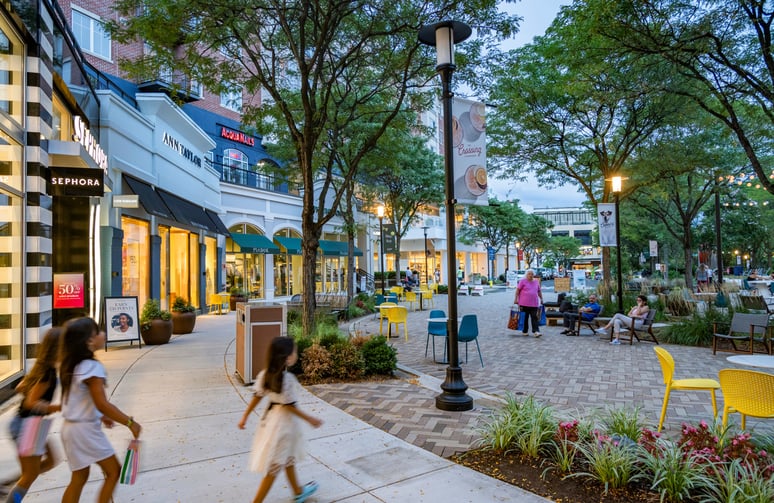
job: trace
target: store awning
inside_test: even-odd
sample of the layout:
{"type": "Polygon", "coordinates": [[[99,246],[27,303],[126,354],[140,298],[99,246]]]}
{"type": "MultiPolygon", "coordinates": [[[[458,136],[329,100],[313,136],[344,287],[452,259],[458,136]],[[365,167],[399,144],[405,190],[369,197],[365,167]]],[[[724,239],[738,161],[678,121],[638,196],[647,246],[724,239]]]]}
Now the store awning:
{"type": "Polygon", "coordinates": [[[174,217],[178,222],[196,227],[216,233],[220,233],[220,231],[216,226],[212,219],[206,214],[203,208],[163,190],[157,188],[157,192],[167,206],[171,210],[174,217]]]}
{"type": "Polygon", "coordinates": [[[293,255],[302,255],[302,249],[301,238],[295,238],[279,236],[274,237],[274,241],[280,245],[282,252],[293,255]]]}
{"type": "Polygon", "coordinates": [[[241,253],[268,254],[276,254],[281,253],[280,248],[276,246],[273,242],[263,235],[251,234],[231,233],[230,236],[239,247],[241,253]]]}
{"type": "Polygon", "coordinates": [[[228,229],[218,215],[218,214],[211,210],[205,208],[205,212],[210,219],[211,219],[218,230],[218,233],[223,235],[228,236],[230,233],[228,229]]]}
{"type": "MultiPolygon", "coordinates": [[[[326,256],[348,256],[348,243],[346,242],[325,240],[319,240],[319,246],[322,254],[326,256]]],[[[354,256],[362,256],[364,253],[355,246],[354,251],[354,256]]]]}
{"type": "Polygon", "coordinates": [[[129,187],[139,198],[140,202],[147,213],[164,218],[173,219],[173,214],[163,201],[158,193],[148,184],[128,175],[124,174],[123,177],[129,187]]]}

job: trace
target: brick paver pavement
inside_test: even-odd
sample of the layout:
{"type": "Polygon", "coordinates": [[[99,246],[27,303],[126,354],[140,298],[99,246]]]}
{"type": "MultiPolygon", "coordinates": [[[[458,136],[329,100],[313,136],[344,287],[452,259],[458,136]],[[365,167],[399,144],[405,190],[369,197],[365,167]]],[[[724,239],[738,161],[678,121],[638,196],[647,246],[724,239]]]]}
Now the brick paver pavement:
{"type": "MultiPolygon", "coordinates": [[[[383,430],[444,457],[469,449],[478,437],[476,428],[507,393],[531,395],[555,408],[560,415],[590,414],[611,407],[640,407],[642,416],[656,426],[660,411],[664,389],[661,370],[651,343],[613,346],[604,338],[585,330],[580,338],[560,335],[561,327],[542,327],[543,338],[524,337],[517,332],[506,329],[509,310],[513,300],[513,290],[489,289],[483,297],[459,296],[458,314],[478,314],[479,340],[485,367],[481,367],[474,344],[469,345],[469,363],[462,363],[463,378],[471,390],[491,395],[491,400],[476,398],[474,411],[465,412],[445,412],[435,408],[435,398],[440,392],[440,388],[420,384],[418,379],[410,378],[381,382],[349,383],[311,386],[310,390],[333,405],[383,430]]],[[[444,380],[447,365],[433,363],[431,354],[425,358],[426,328],[429,311],[409,312],[409,342],[404,341],[402,326],[400,337],[389,340],[398,350],[399,365],[411,372],[444,380]]],[[[668,345],[664,345],[677,361],[675,378],[702,377],[717,378],[719,369],[737,366],[726,361],[727,353],[712,354],[710,349],[668,345]]],[[[664,431],[668,435],[678,434],[682,422],[712,421],[712,408],[708,392],[674,391],[671,396],[664,431]]],[[[357,327],[365,333],[378,333],[378,319],[369,316],[356,321],[357,327]]],[[[774,432],[774,422],[748,418],[748,427],[774,432]]],[[[447,296],[435,296],[435,308],[446,310],[447,296]]],[[[460,358],[464,359],[465,343],[460,345],[460,358]]],[[[718,405],[722,408],[722,394],[718,391],[718,405]]],[[[731,419],[738,426],[738,415],[731,419]]]]}

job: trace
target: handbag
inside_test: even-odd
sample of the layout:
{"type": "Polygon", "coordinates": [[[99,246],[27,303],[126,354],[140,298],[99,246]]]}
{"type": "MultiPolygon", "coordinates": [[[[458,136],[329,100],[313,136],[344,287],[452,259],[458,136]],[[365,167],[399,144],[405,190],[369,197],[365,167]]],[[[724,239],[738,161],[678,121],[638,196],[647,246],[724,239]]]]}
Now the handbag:
{"type": "Polygon", "coordinates": [[[17,443],[19,457],[35,456],[44,450],[47,438],[51,425],[51,420],[43,416],[28,416],[23,421],[17,443]]]}
{"type": "Polygon", "coordinates": [[[545,306],[541,304],[540,309],[540,314],[538,326],[545,326],[547,323],[545,306]]]}
{"type": "Polygon", "coordinates": [[[516,330],[519,328],[520,320],[520,313],[517,306],[513,306],[510,310],[510,314],[507,326],[508,330],[516,330]]]}
{"type": "Polygon", "coordinates": [[[120,475],[119,481],[121,484],[132,485],[135,483],[139,471],[140,441],[136,439],[130,440],[130,442],[126,452],[120,475]]]}

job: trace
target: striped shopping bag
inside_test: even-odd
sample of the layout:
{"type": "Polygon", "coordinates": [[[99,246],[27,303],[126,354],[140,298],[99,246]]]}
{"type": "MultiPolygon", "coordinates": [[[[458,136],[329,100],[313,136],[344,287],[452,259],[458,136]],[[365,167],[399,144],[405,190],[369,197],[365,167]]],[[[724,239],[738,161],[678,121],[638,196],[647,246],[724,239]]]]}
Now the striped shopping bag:
{"type": "Polygon", "coordinates": [[[140,440],[134,439],[130,441],[129,446],[128,446],[121,471],[119,482],[122,484],[133,485],[136,481],[139,470],[140,444],[140,440]]]}
{"type": "Polygon", "coordinates": [[[43,452],[51,424],[51,420],[43,416],[28,416],[23,420],[17,443],[19,457],[25,457],[38,455],[43,452]]]}

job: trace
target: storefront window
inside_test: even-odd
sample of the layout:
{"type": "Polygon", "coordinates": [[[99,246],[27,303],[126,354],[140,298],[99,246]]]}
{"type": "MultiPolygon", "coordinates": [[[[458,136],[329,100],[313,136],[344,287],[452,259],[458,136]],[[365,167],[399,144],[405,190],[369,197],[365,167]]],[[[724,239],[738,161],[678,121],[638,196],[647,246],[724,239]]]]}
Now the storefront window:
{"type": "Polygon", "coordinates": [[[170,305],[174,304],[176,298],[179,296],[183,297],[190,301],[189,282],[191,268],[189,260],[189,232],[185,230],[173,227],[170,229],[169,250],[169,270],[170,274],[169,291],[169,301],[170,305]]]}
{"type": "Polygon", "coordinates": [[[23,103],[22,98],[25,87],[23,78],[24,72],[24,48],[19,38],[5,19],[0,17],[0,110],[15,120],[19,125],[23,125],[22,115],[23,111],[23,103]]]}
{"type": "MultiPolygon", "coordinates": [[[[282,253],[274,256],[274,270],[275,296],[288,296],[302,293],[303,285],[302,278],[303,264],[302,255],[282,253]]],[[[286,229],[277,233],[276,236],[301,238],[300,234],[290,229],[286,229]]]]}
{"type": "MultiPolygon", "coordinates": [[[[226,253],[227,289],[235,288],[246,291],[251,298],[265,298],[264,278],[265,274],[265,254],[243,253],[239,246],[228,236],[226,242],[226,253]]],[[[258,230],[251,226],[243,224],[230,227],[230,232],[263,235],[258,230]]]]}
{"type": "Polygon", "coordinates": [[[162,309],[168,310],[170,306],[169,301],[170,267],[169,269],[170,233],[170,228],[165,226],[159,226],[158,231],[160,239],[160,305],[162,309]]]}
{"type": "Polygon", "coordinates": [[[62,102],[62,100],[56,95],[54,95],[53,100],[52,134],[52,140],[68,141],[72,140],[73,133],[72,129],[73,119],[72,115],[62,102]]]}
{"type": "Polygon", "coordinates": [[[217,241],[215,238],[205,237],[205,298],[210,299],[212,294],[216,294],[219,289],[217,282],[217,241]]]}
{"type": "Polygon", "coordinates": [[[200,275],[199,260],[199,235],[191,232],[189,235],[189,272],[190,270],[189,280],[188,301],[195,307],[199,307],[200,302],[199,295],[199,279],[200,275]]]}
{"type": "Polygon", "coordinates": [[[22,180],[22,162],[23,150],[19,143],[10,136],[0,130],[0,183],[18,191],[23,191],[22,180]]]}
{"type": "Polygon", "coordinates": [[[127,217],[122,217],[121,225],[124,235],[122,249],[122,296],[137,296],[139,305],[142,306],[148,298],[150,286],[148,272],[150,268],[149,251],[149,222],[127,217]]]}
{"type": "Polygon", "coordinates": [[[3,382],[20,372],[23,368],[22,305],[23,299],[22,264],[22,217],[23,207],[21,198],[3,189],[0,184],[0,279],[0,338],[0,382],[3,382]]]}

